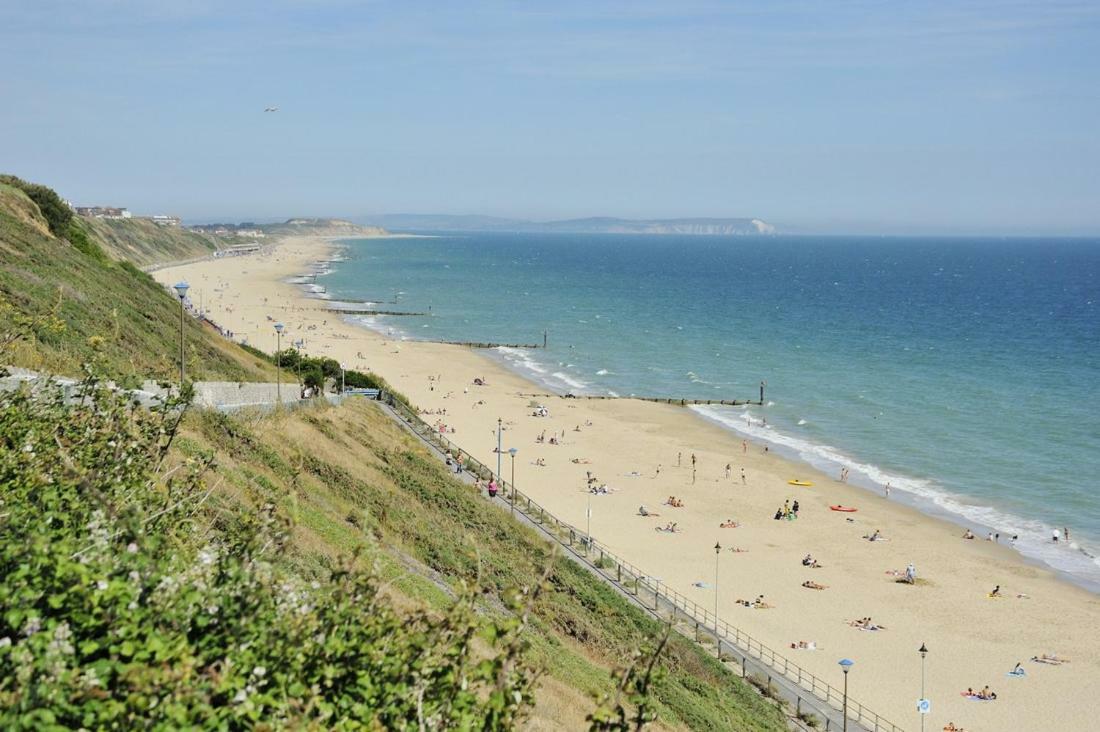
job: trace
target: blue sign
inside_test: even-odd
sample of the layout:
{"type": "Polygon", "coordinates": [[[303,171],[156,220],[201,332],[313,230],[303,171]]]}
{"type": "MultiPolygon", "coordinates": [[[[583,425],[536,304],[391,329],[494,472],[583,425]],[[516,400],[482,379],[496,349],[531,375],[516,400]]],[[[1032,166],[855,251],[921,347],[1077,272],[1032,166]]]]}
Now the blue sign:
{"type": "Polygon", "coordinates": [[[919,699],[917,706],[918,712],[922,714],[929,714],[931,710],[931,705],[929,699],[919,699]]]}

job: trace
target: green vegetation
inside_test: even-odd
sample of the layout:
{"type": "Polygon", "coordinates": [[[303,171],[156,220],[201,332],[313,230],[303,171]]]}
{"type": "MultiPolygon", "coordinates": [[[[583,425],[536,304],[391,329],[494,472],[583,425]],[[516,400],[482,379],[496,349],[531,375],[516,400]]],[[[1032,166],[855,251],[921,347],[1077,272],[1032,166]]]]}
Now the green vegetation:
{"type": "Polygon", "coordinates": [[[214,459],[209,452],[170,466],[165,461],[181,420],[177,403],[154,411],[135,409],[106,390],[89,388],[90,405],[79,409],[25,394],[0,396],[0,481],[5,487],[0,537],[0,725],[7,729],[178,727],[247,728],[262,722],[269,727],[511,729],[531,700],[535,671],[522,658],[522,631],[538,586],[503,596],[506,611],[484,620],[475,611],[474,595],[465,592],[439,619],[419,610],[398,615],[380,592],[377,578],[351,561],[337,564],[307,582],[279,565],[288,541],[287,522],[274,505],[278,501],[258,484],[253,495],[258,512],[217,500],[206,480],[214,459]],[[474,653],[479,638],[494,649],[489,654],[474,653]]]}
{"type": "MultiPolygon", "coordinates": [[[[0,309],[17,314],[34,326],[16,333],[12,317],[0,318],[0,341],[10,338],[19,342],[5,357],[6,364],[64,374],[79,374],[83,363],[96,360],[106,374],[125,383],[135,383],[145,378],[172,379],[178,370],[179,338],[179,303],[147,275],[128,262],[111,262],[103,253],[103,246],[81,219],[45,218],[39,205],[18,186],[0,182],[0,309]],[[67,237],[58,237],[51,229],[61,226],[69,232],[67,237]]],[[[263,360],[254,357],[190,317],[185,320],[188,375],[195,379],[274,380],[274,369],[263,360]]],[[[32,188],[40,199],[53,200],[37,186],[32,188]]]]}
{"type": "Polygon", "coordinates": [[[303,385],[322,389],[328,379],[332,384],[340,384],[341,378],[347,388],[357,388],[380,389],[410,407],[412,405],[405,395],[397,391],[382,377],[372,372],[364,372],[353,370],[342,370],[339,362],[334,359],[325,357],[312,357],[302,354],[295,349],[286,349],[273,355],[268,355],[256,349],[248,348],[250,352],[263,357],[271,363],[280,365],[282,369],[294,372],[300,369],[303,385]]]}

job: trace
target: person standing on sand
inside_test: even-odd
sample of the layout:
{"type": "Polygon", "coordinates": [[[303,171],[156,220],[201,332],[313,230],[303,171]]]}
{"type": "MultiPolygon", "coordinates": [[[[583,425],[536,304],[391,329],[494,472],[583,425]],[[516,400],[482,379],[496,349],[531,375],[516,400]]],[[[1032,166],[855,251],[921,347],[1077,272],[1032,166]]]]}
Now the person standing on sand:
{"type": "Polygon", "coordinates": [[[677,457],[677,467],[681,467],[682,452],[678,452],[677,457]]]}
{"type": "Polygon", "coordinates": [[[889,482],[888,481],[884,488],[884,494],[885,498],[889,499],[890,495],[891,486],[889,482]]]}
{"type": "Polygon", "coordinates": [[[691,455],[691,459],[693,470],[696,466],[696,456],[693,452],[691,455]]]}
{"type": "Polygon", "coordinates": [[[692,484],[694,485],[696,481],[696,470],[693,466],[692,475],[692,484]]]}
{"type": "Polygon", "coordinates": [[[661,470],[661,464],[658,464],[655,474],[654,479],[658,478],[660,474],[661,470]]]}
{"type": "Polygon", "coordinates": [[[1070,533],[1068,527],[1064,527],[1063,530],[1063,538],[1065,542],[1069,542],[1070,537],[1070,533]]]}
{"type": "Polygon", "coordinates": [[[742,440],[742,445],[743,453],[747,453],[747,442],[746,440],[742,440]]]}
{"type": "Polygon", "coordinates": [[[731,475],[731,464],[729,463],[728,462],[725,468],[725,477],[727,480],[730,479],[731,475]]]}

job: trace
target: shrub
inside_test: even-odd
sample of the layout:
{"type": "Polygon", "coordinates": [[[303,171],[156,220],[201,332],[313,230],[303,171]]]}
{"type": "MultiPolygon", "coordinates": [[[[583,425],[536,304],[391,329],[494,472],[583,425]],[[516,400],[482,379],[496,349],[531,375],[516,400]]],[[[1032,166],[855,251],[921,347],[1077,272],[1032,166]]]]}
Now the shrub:
{"type": "Polygon", "coordinates": [[[0,183],[11,185],[23,191],[39,208],[48,225],[50,232],[60,238],[66,238],[69,232],[69,227],[73,214],[70,208],[53,189],[43,185],[30,183],[12,175],[0,175],[0,183]]]}
{"type": "Polygon", "coordinates": [[[5,486],[0,532],[0,723],[3,729],[157,727],[251,727],[261,722],[274,727],[464,728],[501,729],[515,727],[531,702],[535,674],[523,659],[526,610],[539,588],[505,593],[507,613],[487,621],[476,613],[472,593],[465,594],[439,619],[420,612],[399,617],[380,596],[375,578],[347,560],[310,585],[280,567],[289,524],[268,499],[259,514],[222,507],[205,514],[210,454],[193,457],[171,472],[163,465],[184,411],[178,403],[151,411],[139,409],[88,381],[82,406],[66,406],[59,393],[48,398],[22,393],[0,394],[0,484],[5,486]],[[494,650],[475,659],[471,647],[480,630],[494,650]]]}

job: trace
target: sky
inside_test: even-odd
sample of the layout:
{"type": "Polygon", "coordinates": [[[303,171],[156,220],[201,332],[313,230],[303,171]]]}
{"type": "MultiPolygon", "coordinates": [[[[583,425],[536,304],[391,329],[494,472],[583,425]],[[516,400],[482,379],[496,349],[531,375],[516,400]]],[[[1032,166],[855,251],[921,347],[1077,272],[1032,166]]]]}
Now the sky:
{"type": "Polygon", "coordinates": [[[543,220],[601,215],[641,218],[704,216],[759,217],[788,232],[1098,235],[1100,225],[1100,2],[845,1],[671,1],[450,2],[335,0],[206,0],[159,2],[128,0],[0,0],[0,170],[50,185],[78,205],[125,205],[138,214],[169,213],[191,221],[283,219],[292,216],[362,217],[382,213],[482,214],[543,220]]]}

